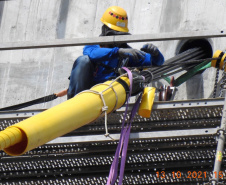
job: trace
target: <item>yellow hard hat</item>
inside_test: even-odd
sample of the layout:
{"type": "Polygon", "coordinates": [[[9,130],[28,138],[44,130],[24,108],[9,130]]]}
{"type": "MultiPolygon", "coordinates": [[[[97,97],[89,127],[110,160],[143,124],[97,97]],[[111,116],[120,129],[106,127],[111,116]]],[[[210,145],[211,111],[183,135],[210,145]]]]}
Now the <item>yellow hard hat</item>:
{"type": "Polygon", "coordinates": [[[101,19],[102,23],[103,23],[110,28],[117,31],[124,32],[128,32],[128,19],[126,11],[122,8],[117,6],[111,6],[113,7],[109,7],[104,13],[101,19]]]}

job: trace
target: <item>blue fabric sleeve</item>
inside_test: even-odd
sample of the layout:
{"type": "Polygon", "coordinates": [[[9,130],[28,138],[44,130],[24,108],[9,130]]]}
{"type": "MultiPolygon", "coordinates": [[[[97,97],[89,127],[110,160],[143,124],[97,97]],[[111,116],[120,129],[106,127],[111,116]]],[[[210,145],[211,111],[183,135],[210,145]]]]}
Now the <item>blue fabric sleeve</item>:
{"type": "Polygon", "coordinates": [[[94,62],[100,62],[107,61],[111,58],[118,57],[118,52],[119,48],[118,47],[110,48],[102,48],[98,45],[88,45],[83,48],[83,55],[88,55],[91,61],[94,62]]]}

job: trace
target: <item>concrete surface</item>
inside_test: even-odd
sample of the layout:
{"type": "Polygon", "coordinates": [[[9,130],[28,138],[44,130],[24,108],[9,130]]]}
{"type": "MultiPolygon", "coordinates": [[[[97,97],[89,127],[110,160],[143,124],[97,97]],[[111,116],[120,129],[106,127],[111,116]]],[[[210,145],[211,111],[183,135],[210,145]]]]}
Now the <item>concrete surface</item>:
{"type": "MultiPolygon", "coordinates": [[[[35,0],[31,1],[23,0],[13,0],[9,1],[0,1],[0,42],[34,41],[60,39],[75,38],[98,37],[102,26],[100,19],[105,10],[110,6],[116,5],[122,7],[128,11],[130,34],[143,34],[184,31],[215,30],[222,30],[226,25],[226,15],[224,11],[226,6],[226,1],[210,0],[179,0],[175,1],[165,0],[82,0],[54,0],[50,1],[42,0],[35,0]]],[[[68,78],[72,66],[75,59],[82,54],[82,47],[78,46],[74,47],[24,50],[0,51],[0,107],[9,106],[27,101],[57,92],[67,88],[69,83],[68,78]]],[[[175,97],[177,99],[187,99],[206,98],[211,97],[215,76],[215,69],[208,69],[202,74],[197,75],[193,78],[179,87],[175,97]]],[[[162,52],[166,59],[173,57],[180,41],[176,40],[174,41],[168,41],[154,42],[162,52]]],[[[214,38],[210,40],[214,51],[218,49],[225,50],[225,38],[214,38]]],[[[51,102],[30,107],[30,109],[39,108],[48,108],[66,100],[66,96],[55,100],[51,102]]],[[[164,84],[168,84],[164,80],[151,85],[158,86],[164,84]]],[[[133,43],[130,45],[139,48],[145,43],[133,43]]]]}

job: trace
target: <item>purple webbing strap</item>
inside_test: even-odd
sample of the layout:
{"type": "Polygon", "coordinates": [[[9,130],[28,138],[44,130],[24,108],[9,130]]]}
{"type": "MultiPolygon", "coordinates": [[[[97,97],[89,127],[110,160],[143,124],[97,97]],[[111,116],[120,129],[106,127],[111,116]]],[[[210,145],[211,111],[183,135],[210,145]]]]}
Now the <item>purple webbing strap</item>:
{"type": "Polygon", "coordinates": [[[128,109],[129,97],[130,99],[132,88],[132,74],[130,70],[125,67],[122,68],[125,70],[126,70],[130,81],[130,92],[126,102],[126,109],[124,114],[122,126],[121,133],[119,141],[114,158],[114,160],[113,160],[109,174],[107,185],[113,185],[115,182],[117,178],[118,174],[118,167],[119,159],[120,155],[122,155],[121,160],[120,172],[119,183],[121,185],[123,180],[125,164],[127,152],[127,150],[129,139],[130,132],[132,120],[136,113],[139,106],[139,104],[142,96],[141,94],[134,106],[130,116],[129,123],[128,120],[125,127],[125,121],[128,109]]]}
{"type": "Polygon", "coordinates": [[[122,127],[119,141],[114,158],[113,162],[112,163],[108,179],[107,185],[113,185],[117,178],[118,168],[119,155],[120,156],[124,141],[125,135],[126,130],[124,124],[125,126],[125,121],[128,109],[128,105],[129,99],[131,95],[132,87],[132,74],[130,70],[125,67],[122,68],[127,71],[128,77],[130,81],[130,90],[129,95],[126,101],[126,107],[125,112],[123,118],[122,127]]]}
{"type": "Polygon", "coordinates": [[[121,185],[123,180],[124,174],[125,165],[127,152],[128,145],[129,139],[130,134],[131,126],[133,119],[136,114],[137,111],[139,107],[140,102],[142,97],[142,93],[141,93],[138,98],[131,112],[129,122],[129,126],[128,124],[125,136],[125,139],[122,152],[121,164],[120,171],[119,181],[119,185],[121,185]]]}

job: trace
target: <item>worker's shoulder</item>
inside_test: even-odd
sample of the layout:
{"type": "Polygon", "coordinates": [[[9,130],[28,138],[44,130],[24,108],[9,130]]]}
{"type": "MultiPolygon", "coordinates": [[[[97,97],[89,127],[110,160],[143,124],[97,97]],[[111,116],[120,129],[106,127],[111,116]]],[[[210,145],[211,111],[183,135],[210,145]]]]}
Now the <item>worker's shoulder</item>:
{"type": "Polygon", "coordinates": [[[86,45],[85,44],[84,49],[95,48],[100,48],[100,46],[98,45],[86,45]]]}
{"type": "Polygon", "coordinates": [[[90,55],[90,53],[99,48],[101,47],[98,45],[85,45],[83,49],[83,55],[90,55]]]}

